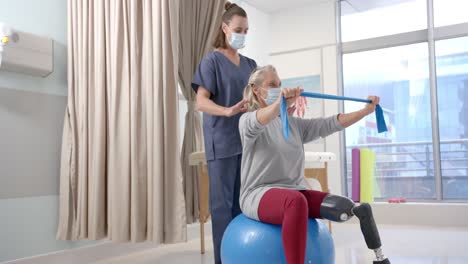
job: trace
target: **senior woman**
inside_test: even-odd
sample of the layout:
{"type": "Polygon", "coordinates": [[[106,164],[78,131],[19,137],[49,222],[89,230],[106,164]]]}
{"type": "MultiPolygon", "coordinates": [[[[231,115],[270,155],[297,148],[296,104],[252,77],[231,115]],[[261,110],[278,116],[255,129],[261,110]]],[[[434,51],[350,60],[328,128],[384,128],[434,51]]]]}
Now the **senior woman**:
{"type": "Polygon", "coordinates": [[[354,214],[359,218],[361,226],[368,248],[374,250],[377,258],[374,263],[391,263],[384,256],[381,249],[380,237],[372,215],[371,207],[367,204],[356,205],[348,198],[327,193],[311,190],[304,180],[304,153],[303,144],[339,131],[355,123],[374,111],[376,106],[379,102],[379,97],[373,96],[368,97],[372,102],[359,111],[331,116],[326,118],[304,119],[289,117],[290,134],[287,140],[282,135],[282,124],[279,116],[281,97],[285,97],[289,109],[294,108],[294,104],[302,91],[300,88],[280,89],[281,82],[274,67],[270,65],[258,68],[251,74],[247,86],[244,90],[244,99],[247,103],[248,112],[242,115],[239,122],[239,130],[243,148],[241,175],[240,205],[243,213],[249,217],[266,223],[282,225],[282,238],[287,264],[304,264],[308,218],[323,218],[338,222],[348,221],[354,214]]]}

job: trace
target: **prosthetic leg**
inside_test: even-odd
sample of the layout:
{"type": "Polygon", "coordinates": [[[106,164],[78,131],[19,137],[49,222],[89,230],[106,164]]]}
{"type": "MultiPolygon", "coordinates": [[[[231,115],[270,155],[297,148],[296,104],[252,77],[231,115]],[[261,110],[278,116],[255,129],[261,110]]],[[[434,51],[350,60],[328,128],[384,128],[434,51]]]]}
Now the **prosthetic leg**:
{"type": "Polygon", "coordinates": [[[375,223],[370,205],[368,203],[364,203],[357,205],[351,200],[345,197],[329,194],[324,199],[320,207],[320,216],[331,221],[342,222],[347,221],[354,215],[356,215],[360,221],[360,226],[368,248],[374,251],[376,255],[376,258],[373,263],[376,264],[390,264],[390,261],[383,254],[381,246],[382,246],[379,233],[375,223]]]}

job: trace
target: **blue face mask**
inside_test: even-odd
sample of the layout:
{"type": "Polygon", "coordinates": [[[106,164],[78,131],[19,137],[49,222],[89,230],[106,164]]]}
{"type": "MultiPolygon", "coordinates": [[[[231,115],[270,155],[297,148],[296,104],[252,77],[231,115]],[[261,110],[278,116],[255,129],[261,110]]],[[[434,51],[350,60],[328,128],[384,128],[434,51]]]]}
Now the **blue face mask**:
{"type": "Polygon", "coordinates": [[[229,39],[229,45],[234,49],[241,49],[245,47],[245,43],[246,35],[233,32],[232,32],[229,39]]]}
{"type": "Polygon", "coordinates": [[[280,96],[281,94],[281,88],[270,88],[268,89],[267,90],[267,94],[268,92],[266,99],[265,97],[265,102],[269,105],[273,104],[280,96]]]}

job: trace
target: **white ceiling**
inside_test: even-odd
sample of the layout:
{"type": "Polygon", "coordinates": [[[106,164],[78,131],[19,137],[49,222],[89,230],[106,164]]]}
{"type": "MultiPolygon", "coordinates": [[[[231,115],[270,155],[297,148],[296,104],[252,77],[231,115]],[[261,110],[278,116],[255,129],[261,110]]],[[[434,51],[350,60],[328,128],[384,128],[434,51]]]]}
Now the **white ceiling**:
{"type": "MultiPolygon", "coordinates": [[[[266,13],[272,13],[284,10],[297,8],[303,6],[324,2],[334,1],[332,0],[241,0],[247,3],[266,13]]],[[[416,0],[342,0],[342,14],[346,14],[363,11],[385,6],[393,5],[404,2],[414,1],[416,0]]]]}

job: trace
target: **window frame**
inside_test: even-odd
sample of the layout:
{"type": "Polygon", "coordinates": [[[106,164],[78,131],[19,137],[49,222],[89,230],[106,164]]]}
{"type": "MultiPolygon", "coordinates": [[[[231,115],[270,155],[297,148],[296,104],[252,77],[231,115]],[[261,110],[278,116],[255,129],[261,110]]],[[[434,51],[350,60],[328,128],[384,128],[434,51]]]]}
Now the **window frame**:
{"type": "MultiPolygon", "coordinates": [[[[429,67],[430,100],[431,104],[432,141],[434,166],[434,176],[436,192],[436,199],[415,199],[409,201],[426,202],[467,202],[468,199],[443,199],[442,171],[440,153],[439,116],[438,106],[436,61],[435,46],[436,41],[448,39],[453,39],[468,36],[468,22],[438,27],[434,26],[434,8],[433,0],[426,0],[427,14],[427,29],[408,32],[384,36],[346,42],[341,41],[341,1],[336,2],[336,28],[338,51],[337,58],[338,84],[338,88],[340,95],[344,95],[343,70],[343,55],[353,53],[375,50],[421,43],[428,43],[429,67]]],[[[340,139],[342,143],[340,147],[341,152],[342,186],[342,193],[348,195],[346,144],[345,134],[341,133],[340,139]]],[[[339,103],[339,111],[343,113],[344,107],[344,102],[339,103]]]]}

